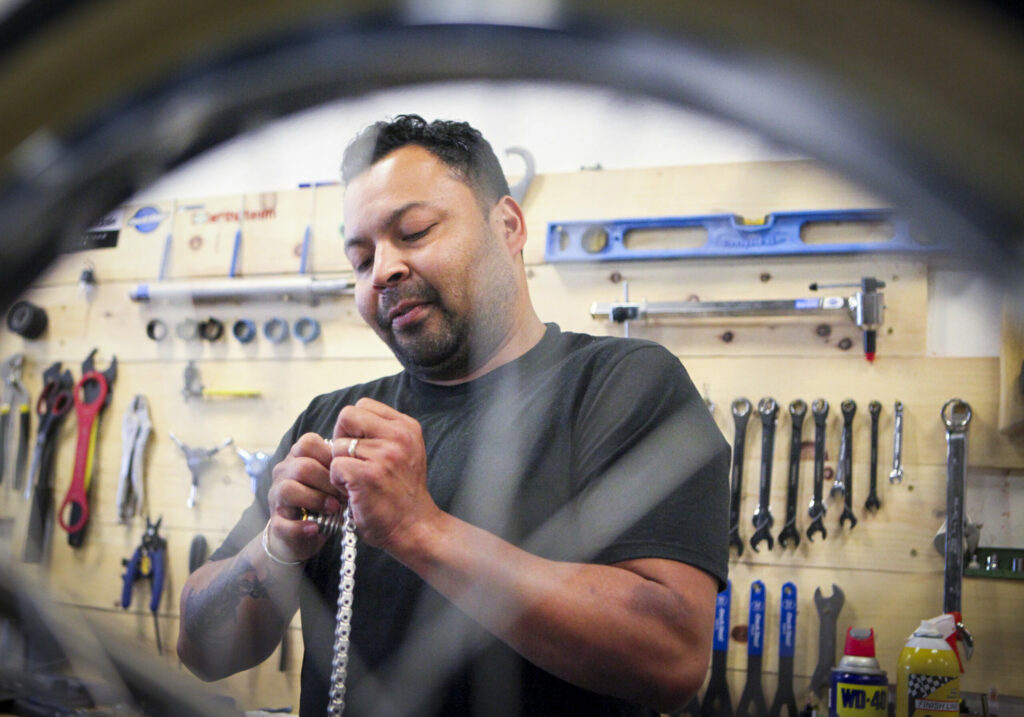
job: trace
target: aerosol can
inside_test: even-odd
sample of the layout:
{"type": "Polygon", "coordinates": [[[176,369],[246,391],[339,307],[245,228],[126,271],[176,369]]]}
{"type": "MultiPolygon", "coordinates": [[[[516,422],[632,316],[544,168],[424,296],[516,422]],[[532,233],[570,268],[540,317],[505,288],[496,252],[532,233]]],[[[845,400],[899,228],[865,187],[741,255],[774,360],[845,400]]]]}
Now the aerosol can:
{"type": "Polygon", "coordinates": [[[829,697],[829,717],[888,717],[888,681],[885,671],[881,670],[875,655],[874,634],[873,629],[849,627],[847,631],[844,652],[838,666],[832,669],[829,697]]]}
{"type": "Polygon", "coordinates": [[[895,717],[958,717],[960,710],[960,669],[956,655],[932,620],[924,620],[908,640],[900,655],[897,668],[897,683],[895,717]]]}

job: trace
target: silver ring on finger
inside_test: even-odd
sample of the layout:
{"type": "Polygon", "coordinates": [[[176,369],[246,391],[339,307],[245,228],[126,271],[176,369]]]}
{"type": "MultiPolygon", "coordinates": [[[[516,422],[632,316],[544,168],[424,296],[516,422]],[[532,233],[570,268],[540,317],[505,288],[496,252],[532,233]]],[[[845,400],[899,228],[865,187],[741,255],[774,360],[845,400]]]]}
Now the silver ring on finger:
{"type": "Polygon", "coordinates": [[[352,438],[348,445],[347,452],[349,457],[358,458],[356,451],[359,440],[358,438],[352,438]]]}

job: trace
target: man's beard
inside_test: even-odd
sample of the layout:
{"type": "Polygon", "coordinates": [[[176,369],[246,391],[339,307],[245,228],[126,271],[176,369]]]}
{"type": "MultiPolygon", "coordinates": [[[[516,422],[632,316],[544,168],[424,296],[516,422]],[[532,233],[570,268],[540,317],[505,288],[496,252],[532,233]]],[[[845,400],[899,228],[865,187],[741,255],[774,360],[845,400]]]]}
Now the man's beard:
{"type": "Polygon", "coordinates": [[[382,294],[375,319],[378,333],[406,369],[418,378],[440,380],[451,380],[466,375],[470,370],[472,359],[473,332],[470,319],[465,316],[458,316],[445,305],[439,292],[432,286],[421,280],[414,285],[404,284],[399,288],[390,289],[382,294]],[[403,329],[397,336],[387,316],[393,307],[407,300],[428,303],[433,314],[429,321],[403,329]]]}

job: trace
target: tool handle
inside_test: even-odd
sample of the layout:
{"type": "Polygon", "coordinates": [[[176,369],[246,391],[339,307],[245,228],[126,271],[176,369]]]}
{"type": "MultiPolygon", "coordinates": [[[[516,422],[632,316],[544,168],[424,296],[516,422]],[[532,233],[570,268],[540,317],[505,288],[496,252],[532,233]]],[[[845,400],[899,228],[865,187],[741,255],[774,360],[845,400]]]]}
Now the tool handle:
{"type": "Polygon", "coordinates": [[[89,512],[87,492],[92,463],[93,448],[99,413],[105,403],[108,392],[108,385],[105,375],[95,371],[87,371],[76,385],[73,396],[78,423],[78,427],[75,462],[71,484],[58,512],[58,518],[62,528],[70,534],[80,533],[88,520],[89,512]],[[92,400],[87,402],[83,396],[84,389],[88,383],[95,383],[98,389],[92,400]],[[71,506],[71,524],[64,519],[68,506],[71,506]]]}
{"type": "Polygon", "coordinates": [[[20,421],[18,448],[15,464],[14,483],[15,489],[21,490],[25,484],[26,470],[28,462],[28,458],[29,436],[31,428],[31,416],[29,403],[24,403],[19,408],[19,423],[20,421]]]}
{"type": "Polygon", "coordinates": [[[797,613],[797,586],[791,582],[786,582],[782,588],[782,597],[780,605],[780,624],[779,647],[779,656],[792,658],[795,653],[796,621],[797,613]]]}
{"type": "Polygon", "coordinates": [[[126,565],[126,570],[123,576],[123,580],[121,600],[121,607],[126,609],[130,606],[133,586],[140,574],[143,549],[139,547],[134,552],[131,558],[126,565]]]}
{"type": "Polygon", "coordinates": [[[6,461],[6,447],[10,423],[10,404],[3,404],[0,408],[0,484],[2,482],[5,471],[6,461]]]}
{"type": "Polygon", "coordinates": [[[161,601],[165,574],[165,562],[166,550],[162,548],[150,551],[152,584],[151,591],[150,610],[156,614],[161,601]]]}
{"type": "Polygon", "coordinates": [[[53,498],[53,490],[48,480],[38,480],[34,488],[30,506],[29,521],[23,555],[23,561],[29,563],[41,563],[49,514],[53,498]]]}
{"type": "Polygon", "coordinates": [[[726,652],[728,648],[730,617],[731,589],[731,581],[728,581],[725,589],[716,596],[713,644],[713,651],[726,652]]]}
{"type": "Polygon", "coordinates": [[[751,583],[749,614],[748,641],[748,656],[759,656],[763,655],[765,615],[765,589],[763,581],[758,580],[751,583]]]}

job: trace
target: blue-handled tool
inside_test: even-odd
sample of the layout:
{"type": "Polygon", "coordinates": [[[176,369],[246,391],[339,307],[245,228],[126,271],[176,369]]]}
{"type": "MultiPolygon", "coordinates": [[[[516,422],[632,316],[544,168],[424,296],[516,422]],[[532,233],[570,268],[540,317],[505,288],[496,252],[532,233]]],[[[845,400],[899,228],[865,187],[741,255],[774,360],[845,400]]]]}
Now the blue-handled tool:
{"type": "Polygon", "coordinates": [[[759,580],[751,583],[748,634],[748,654],[747,681],[736,710],[737,717],[767,717],[768,711],[761,680],[764,641],[765,611],[765,584],[759,580]]]}
{"type": "Polygon", "coordinates": [[[708,686],[703,698],[700,709],[700,717],[732,717],[732,709],[727,678],[727,656],[729,636],[731,588],[730,580],[725,589],[717,595],[716,602],[713,641],[712,670],[708,686]]]}
{"type": "Polygon", "coordinates": [[[130,606],[134,583],[140,579],[151,579],[151,587],[150,610],[153,616],[158,654],[162,654],[162,645],[157,614],[162,595],[165,574],[166,540],[159,536],[159,527],[162,521],[162,517],[152,524],[147,516],[147,527],[139,545],[130,559],[122,561],[126,569],[123,578],[121,605],[125,610],[130,606]]]}
{"type": "Polygon", "coordinates": [[[798,717],[798,711],[793,688],[793,682],[797,608],[797,589],[794,583],[788,582],[783,585],[780,607],[779,662],[778,684],[776,692],[768,717],[780,717],[785,709],[788,717],[798,717]]]}

